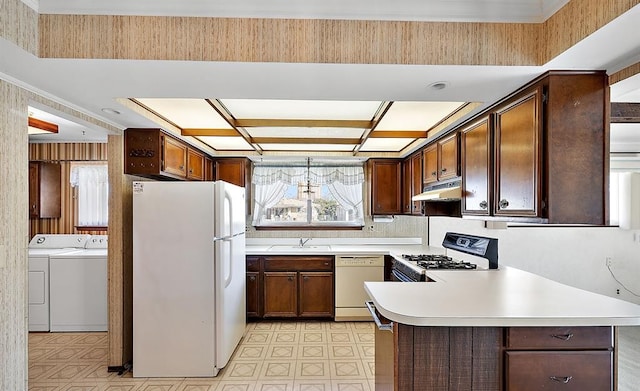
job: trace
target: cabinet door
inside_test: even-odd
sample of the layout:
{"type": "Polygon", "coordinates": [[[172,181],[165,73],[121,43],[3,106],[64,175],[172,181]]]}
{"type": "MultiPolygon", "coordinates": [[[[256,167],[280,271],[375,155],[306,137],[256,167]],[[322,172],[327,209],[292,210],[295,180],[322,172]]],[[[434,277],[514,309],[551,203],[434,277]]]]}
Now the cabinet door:
{"type": "Polygon", "coordinates": [[[260,287],[259,280],[260,272],[246,272],[246,307],[247,317],[261,317],[260,308],[260,287]]]}
{"type": "Polygon", "coordinates": [[[433,144],[425,148],[423,152],[423,180],[424,184],[429,184],[438,181],[438,160],[437,145],[433,144]]]}
{"type": "Polygon", "coordinates": [[[524,391],[553,390],[582,391],[610,391],[612,387],[612,351],[522,351],[512,352],[506,352],[506,389],[524,391]]]}
{"type": "Polygon", "coordinates": [[[490,174],[491,144],[489,116],[479,122],[461,131],[461,163],[463,194],[462,201],[462,214],[486,215],[490,215],[490,174]]]}
{"type": "Polygon", "coordinates": [[[496,153],[494,215],[533,217],[538,216],[538,206],[540,179],[540,152],[539,143],[541,131],[541,124],[539,120],[540,92],[536,90],[511,104],[496,113],[495,134],[496,153]]]}
{"type": "Polygon", "coordinates": [[[214,179],[214,165],[213,160],[209,159],[211,158],[206,157],[205,160],[205,181],[213,181],[214,179]]]}
{"type": "Polygon", "coordinates": [[[297,317],[297,272],[264,272],[264,278],[263,282],[264,292],[264,317],[297,317]]]}
{"type": "Polygon", "coordinates": [[[216,173],[215,180],[220,180],[240,186],[245,188],[246,182],[245,178],[246,170],[246,160],[243,158],[234,158],[230,159],[222,159],[216,160],[215,165],[216,173]]]}
{"type": "Polygon", "coordinates": [[[186,177],[187,147],[179,141],[163,135],[163,165],[162,170],[167,173],[181,177],[186,177]]]}
{"type": "Polygon", "coordinates": [[[397,214],[402,213],[401,194],[401,161],[388,159],[373,159],[371,162],[371,184],[372,214],[397,214]]]}
{"type": "MultiPolygon", "coordinates": [[[[418,153],[411,157],[411,192],[410,196],[412,197],[422,192],[423,177],[422,170],[422,154],[418,153]]],[[[422,215],[422,201],[411,201],[412,208],[411,209],[411,214],[416,215],[422,215]]]]}
{"type": "Polygon", "coordinates": [[[59,163],[37,162],[29,162],[29,214],[30,218],[61,218],[61,166],[59,163]]]}
{"type": "Polygon", "coordinates": [[[402,212],[405,214],[411,214],[412,208],[412,203],[411,199],[412,195],[412,171],[411,160],[405,160],[402,164],[402,212]]]}
{"type": "Polygon", "coordinates": [[[444,180],[458,176],[458,169],[457,132],[437,142],[438,150],[438,180],[444,180]]]}
{"type": "Polygon", "coordinates": [[[333,272],[299,272],[299,317],[333,317],[334,306],[333,279],[333,272]]]}
{"type": "Polygon", "coordinates": [[[187,178],[193,180],[201,181],[205,179],[204,155],[192,149],[188,149],[187,154],[187,165],[188,169],[187,174],[187,178]]]}
{"type": "Polygon", "coordinates": [[[39,193],[40,189],[39,182],[39,164],[36,162],[29,162],[29,214],[30,218],[38,218],[40,213],[39,193]]]}

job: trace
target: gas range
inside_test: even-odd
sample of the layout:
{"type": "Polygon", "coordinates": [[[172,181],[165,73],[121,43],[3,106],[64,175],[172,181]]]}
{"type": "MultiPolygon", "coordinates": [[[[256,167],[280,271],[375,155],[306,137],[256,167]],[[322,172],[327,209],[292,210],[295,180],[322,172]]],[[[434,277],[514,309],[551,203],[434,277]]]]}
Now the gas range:
{"type": "MultiPolygon", "coordinates": [[[[432,254],[408,255],[404,254],[400,256],[395,256],[392,266],[392,275],[394,281],[412,282],[413,281],[432,281],[426,273],[430,270],[480,270],[476,264],[471,262],[453,259],[452,257],[445,255],[432,254]]],[[[497,239],[481,237],[470,235],[451,233],[447,233],[443,241],[443,248],[454,250],[487,259],[489,262],[489,269],[497,269],[498,265],[497,248],[497,239]]]]}

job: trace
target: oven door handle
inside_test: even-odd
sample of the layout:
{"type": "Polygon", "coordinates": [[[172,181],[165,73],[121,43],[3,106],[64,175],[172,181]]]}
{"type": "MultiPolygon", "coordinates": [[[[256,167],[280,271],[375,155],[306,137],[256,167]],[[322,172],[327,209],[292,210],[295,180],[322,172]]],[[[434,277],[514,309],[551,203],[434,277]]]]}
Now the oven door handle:
{"type": "Polygon", "coordinates": [[[397,270],[392,270],[392,274],[398,281],[403,282],[415,282],[415,280],[413,280],[407,276],[397,270]]]}
{"type": "Polygon", "coordinates": [[[393,322],[391,322],[387,324],[383,324],[380,319],[376,313],[375,304],[371,301],[366,301],[365,304],[373,318],[375,323],[379,330],[384,331],[389,331],[393,333],[393,322]]]}

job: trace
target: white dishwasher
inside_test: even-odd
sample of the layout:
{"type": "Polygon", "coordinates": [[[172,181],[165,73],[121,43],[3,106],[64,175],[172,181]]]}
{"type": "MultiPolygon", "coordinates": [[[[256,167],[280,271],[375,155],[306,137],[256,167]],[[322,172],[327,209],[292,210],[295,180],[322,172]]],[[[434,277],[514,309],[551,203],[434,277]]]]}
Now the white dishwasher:
{"type": "Polygon", "coordinates": [[[372,318],[364,303],[370,299],[364,288],[364,281],[384,281],[384,256],[380,255],[343,255],[336,256],[335,267],[335,321],[372,321],[372,318]]]}

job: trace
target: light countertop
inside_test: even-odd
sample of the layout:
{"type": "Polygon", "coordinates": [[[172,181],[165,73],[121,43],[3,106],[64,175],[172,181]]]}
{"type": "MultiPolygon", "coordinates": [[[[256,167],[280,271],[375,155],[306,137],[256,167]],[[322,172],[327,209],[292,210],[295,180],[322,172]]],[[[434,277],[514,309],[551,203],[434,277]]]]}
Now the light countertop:
{"type": "Polygon", "coordinates": [[[500,270],[446,271],[429,271],[428,275],[437,282],[365,282],[365,288],[379,312],[390,320],[408,325],[425,326],[606,326],[640,325],[640,306],[635,304],[565,285],[518,269],[501,266],[500,270]]]}
{"type": "Polygon", "coordinates": [[[344,238],[315,238],[310,240],[302,247],[297,246],[299,239],[247,239],[246,248],[246,255],[388,255],[392,253],[401,254],[440,254],[444,253],[444,248],[423,245],[419,238],[358,238],[354,239],[344,238]]]}

